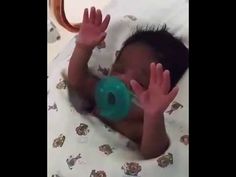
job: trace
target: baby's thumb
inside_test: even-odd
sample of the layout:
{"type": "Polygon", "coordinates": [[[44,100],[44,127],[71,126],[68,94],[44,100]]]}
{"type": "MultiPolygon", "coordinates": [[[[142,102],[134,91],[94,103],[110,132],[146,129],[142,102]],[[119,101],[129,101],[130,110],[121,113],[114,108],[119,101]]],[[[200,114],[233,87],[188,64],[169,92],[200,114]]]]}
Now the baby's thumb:
{"type": "Polygon", "coordinates": [[[169,101],[168,99],[169,103],[170,103],[174,100],[177,95],[179,90],[178,86],[177,86],[175,87],[171,90],[171,91],[168,96],[169,97],[169,101]]]}
{"type": "Polygon", "coordinates": [[[142,86],[135,80],[131,80],[130,83],[131,86],[135,94],[139,97],[144,90],[142,86]]]}
{"type": "Polygon", "coordinates": [[[104,41],[105,38],[107,34],[106,32],[102,32],[99,36],[98,40],[99,42],[99,43],[103,41],[104,41]]]}

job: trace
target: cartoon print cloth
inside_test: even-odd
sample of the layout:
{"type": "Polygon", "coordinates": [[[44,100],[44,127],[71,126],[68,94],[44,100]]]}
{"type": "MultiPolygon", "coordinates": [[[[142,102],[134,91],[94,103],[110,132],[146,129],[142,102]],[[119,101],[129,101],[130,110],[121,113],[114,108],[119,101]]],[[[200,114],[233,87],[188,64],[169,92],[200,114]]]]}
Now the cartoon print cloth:
{"type": "MultiPolygon", "coordinates": [[[[67,68],[69,63],[69,59],[75,46],[75,41],[80,39],[74,37],[66,47],[52,62],[48,68],[48,154],[48,177],[135,177],[133,176],[144,177],[160,176],[163,177],[188,177],[188,144],[189,140],[188,129],[188,70],[179,83],[180,91],[176,98],[165,112],[165,119],[166,127],[171,143],[169,147],[163,155],[157,158],[147,160],[143,160],[139,152],[136,144],[112,129],[105,125],[98,119],[90,115],[82,115],[78,113],[68,100],[67,86],[60,73],[64,70],[67,74],[67,68]]],[[[181,38],[188,47],[188,24],[186,20],[188,17],[188,5],[186,1],[176,0],[155,1],[151,0],[145,1],[145,6],[133,0],[128,1],[135,3],[128,8],[128,2],[124,0],[115,0],[104,10],[104,14],[109,13],[113,17],[107,31],[108,35],[105,41],[95,48],[88,66],[92,72],[100,77],[109,74],[109,69],[123,42],[135,29],[136,25],[151,24],[161,24],[166,23],[172,33],[181,38]],[[150,10],[150,5],[155,5],[157,8],[150,10]],[[143,15],[145,11],[147,15],[144,18],[143,15]],[[156,19],[155,23],[152,21],[156,19]]]]}

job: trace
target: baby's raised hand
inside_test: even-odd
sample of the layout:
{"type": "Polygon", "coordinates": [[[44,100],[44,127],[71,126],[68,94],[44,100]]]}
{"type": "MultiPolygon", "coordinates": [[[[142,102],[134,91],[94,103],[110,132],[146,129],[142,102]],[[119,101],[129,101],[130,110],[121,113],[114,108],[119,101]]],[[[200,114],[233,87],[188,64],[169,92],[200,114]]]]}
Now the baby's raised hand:
{"type": "Polygon", "coordinates": [[[90,12],[90,16],[87,8],[84,10],[83,19],[80,30],[78,36],[78,44],[79,44],[86,47],[93,48],[96,46],[105,39],[106,35],[105,29],[106,30],[107,28],[110,20],[110,16],[108,14],[102,22],[102,14],[100,9],[97,9],[96,11],[95,7],[91,7],[90,12]]]}
{"type": "Polygon", "coordinates": [[[144,114],[149,115],[150,118],[158,117],[160,117],[156,115],[161,115],[165,111],[169,104],[173,101],[176,96],[178,92],[178,88],[177,87],[173,88],[170,92],[171,83],[170,82],[170,72],[167,70],[163,71],[162,65],[160,64],[151,63],[150,66],[150,77],[149,86],[147,90],[144,89],[137,81],[133,80],[131,80],[131,85],[133,90],[137,96],[143,109],[144,109],[144,114]]]}

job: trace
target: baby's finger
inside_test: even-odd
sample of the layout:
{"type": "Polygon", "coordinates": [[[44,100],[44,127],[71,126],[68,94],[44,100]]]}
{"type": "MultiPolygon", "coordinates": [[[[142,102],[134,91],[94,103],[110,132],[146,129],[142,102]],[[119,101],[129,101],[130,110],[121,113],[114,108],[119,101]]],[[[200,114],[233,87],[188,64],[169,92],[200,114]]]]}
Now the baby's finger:
{"type": "Polygon", "coordinates": [[[91,7],[90,14],[90,23],[94,23],[95,22],[96,12],[96,11],[95,7],[91,7]]]}
{"type": "Polygon", "coordinates": [[[161,84],[161,88],[162,88],[164,94],[168,94],[170,89],[171,84],[170,79],[170,74],[169,70],[165,70],[163,73],[163,80],[161,84]]]}
{"type": "Polygon", "coordinates": [[[95,24],[96,25],[100,25],[102,21],[102,14],[100,9],[98,9],[96,13],[95,24]]]}
{"type": "Polygon", "coordinates": [[[88,23],[89,21],[88,12],[88,8],[85,8],[84,10],[83,19],[83,23],[88,23]]]}
{"type": "Polygon", "coordinates": [[[159,86],[162,82],[163,78],[163,69],[162,64],[158,63],[156,66],[156,78],[157,80],[156,82],[159,86]]]}
{"type": "Polygon", "coordinates": [[[156,83],[157,79],[156,71],[156,67],[154,62],[153,61],[150,65],[150,77],[149,86],[156,83]]]}
{"type": "Polygon", "coordinates": [[[135,94],[139,97],[140,97],[140,96],[143,92],[144,90],[142,86],[136,81],[135,80],[131,80],[130,83],[131,86],[135,94]]]}
{"type": "Polygon", "coordinates": [[[107,15],[102,23],[100,29],[102,30],[100,31],[105,31],[107,28],[109,24],[110,19],[110,15],[107,15]]]}
{"type": "Polygon", "coordinates": [[[106,32],[102,32],[99,36],[98,41],[99,44],[100,42],[101,44],[102,40],[103,42],[106,36],[106,32]]]}
{"type": "Polygon", "coordinates": [[[177,86],[175,87],[171,90],[171,91],[168,96],[169,98],[168,97],[168,102],[171,103],[175,98],[178,93],[179,89],[177,86]]]}

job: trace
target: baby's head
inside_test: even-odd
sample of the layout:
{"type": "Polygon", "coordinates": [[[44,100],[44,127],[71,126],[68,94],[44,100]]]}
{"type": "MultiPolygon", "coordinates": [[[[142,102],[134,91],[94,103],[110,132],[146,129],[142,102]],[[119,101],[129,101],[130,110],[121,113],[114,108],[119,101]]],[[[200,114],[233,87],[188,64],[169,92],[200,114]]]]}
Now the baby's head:
{"type": "Polygon", "coordinates": [[[151,62],[160,63],[162,64],[164,69],[168,69],[170,71],[171,81],[171,88],[173,88],[180,79],[188,67],[188,50],[180,40],[174,37],[167,31],[166,26],[161,27],[163,28],[146,27],[145,29],[139,27],[136,32],[125,41],[117,57],[115,62],[112,67],[111,74],[112,75],[117,77],[124,81],[129,88],[130,86],[130,80],[134,79],[140,83],[144,88],[147,88],[149,83],[149,74],[150,76],[149,66],[151,62]]]}
{"type": "MultiPolygon", "coordinates": [[[[131,89],[130,85],[130,81],[134,79],[141,85],[145,88],[148,88],[149,82],[150,71],[149,70],[151,62],[160,63],[163,65],[163,69],[167,69],[170,71],[171,81],[171,88],[173,88],[180,79],[188,67],[188,50],[180,40],[174,37],[166,30],[166,25],[161,28],[148,27],[144,29],[139,27],[138,30],[124,42],[122,47],[119,53],[113,66],[110,74],[119,78],[131,89]]],[[[129,119],[143,119],[143,110],[136,106],[135,105],[128,115],[129,119]]]]}

